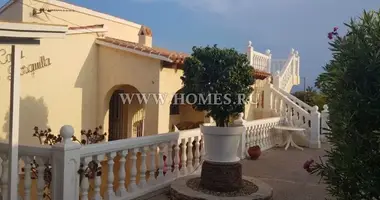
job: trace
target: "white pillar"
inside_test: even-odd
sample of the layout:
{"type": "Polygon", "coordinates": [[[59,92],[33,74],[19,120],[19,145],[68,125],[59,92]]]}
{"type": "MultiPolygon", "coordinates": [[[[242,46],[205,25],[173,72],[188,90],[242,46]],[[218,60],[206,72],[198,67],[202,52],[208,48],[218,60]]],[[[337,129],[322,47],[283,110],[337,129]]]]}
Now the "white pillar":
{"type": "Polygon", "coordinates": [[[280,71],[276,71],[276,73],[274,77],[273,78],[273,86],[275,89],[279,89],[280,87],[280,71]]]}
{"type": "Polygon", "coordinates": [[[328,106],[325,104],[323,107],[323,111],[321,113],[321,134],[324,134],[328,132],[327,130],[324,130],[329,128],[327,123],[329,120],[329,113],[328,106]]]}
{"type": "Polygon", "coordinates": [[[21,57],[21,51],[20,46],[12,45],[12,50],[11,73],[10,103],[9,124],[9,145],[10,145],[8,157],[9,159],[8,168],[8,175],[9,179],[8,184],[9,184],[8,189],[8,195],[9,199],[18,199],[18,178],[19,180],[18,173],[18,153],[19,131],[19,117],[20,109],[19,111],[20,103],[20,79],[21,57]]]}
{"type": "Polygon", "coordinates": [[[309,147],[312,148],[321,148],[320,133],[320,114],[318,111],[318,106],[314,106],[312,110],[311,111],[311,128],[310,132],[311,131],[309,147]]]}
{"type": "Polygon", "coordinates": [[[268,65],[267,72],[270,73],[271,73],[271,55],[272,57],[271,52],[268,48],[266,51],[266,55],[268,56],[268,65]]]}
{"type": "Polygon", "coordinates": [[[79,176],[78,172],[80,165],[80,150],[81,146],[79,143],[71,141],[74,134],[74,130],[72,126],[66,125],[60,129],[60,134],[63,139],[62,143],[55,144],[52,148],[53,152],[52,161],[52,199],[69,200],[79,200],[79,176]]]}
{"type": "Polygon", "coordinates": [[[250,65],[253,66],[253,58],[254,48],[252,46],[252,42],[250,41],[249,40],[248,45],[247,55],[250,65]]]}
{"type": "MultiPolygon", "coordinates": [[[[240,141],[240,142],[238,150],[238,154],[237,157],[239,157],[241,159],[245,159],[246,155],[246,151],[247,151],[245,144],[246,144],[246,132],[245,130],[241,136],[240,141]]],[[[244,113],[240,113],[238,117],[233,123],[234,126],[245,126],[245,122],[247,122],[242,118],[244,117],[244,113]]]]}
{"type": "Polygon", "coordinates": [[[271,112],[273,108],[273,102],[272,91],[273,85],[271,83],[271,77],[268,77],[264,85],[264,103],[263,116],[264,118],[271,117],[271,112]]]}

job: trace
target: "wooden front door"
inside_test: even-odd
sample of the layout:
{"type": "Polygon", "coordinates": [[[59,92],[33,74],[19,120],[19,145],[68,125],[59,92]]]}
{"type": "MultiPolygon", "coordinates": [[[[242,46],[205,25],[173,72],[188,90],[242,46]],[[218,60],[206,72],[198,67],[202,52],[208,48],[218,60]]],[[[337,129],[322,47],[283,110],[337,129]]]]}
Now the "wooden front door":
{"type": "Polygon", "coordinates": [[[116,90],[113,94],[110,101],[109,106],[109,134],[109,141],[121,139],[123,139],[124,124],[123,121],[123,105],[122,100],[120,96],[120,94],[124,92],[123,90],[116,90]]]}

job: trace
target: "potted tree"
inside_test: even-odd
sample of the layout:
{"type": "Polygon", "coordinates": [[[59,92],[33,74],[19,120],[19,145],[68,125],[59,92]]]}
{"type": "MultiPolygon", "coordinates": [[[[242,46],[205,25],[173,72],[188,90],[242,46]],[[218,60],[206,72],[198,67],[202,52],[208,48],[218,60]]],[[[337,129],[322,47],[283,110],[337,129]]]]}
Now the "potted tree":
{"type": "Polygon", "coordinates": [[[216,126],[200,126],[204,137],[204,142],[206,155],[202,166],[201,179],[201,185],[205,188],[211,190],[225,192],[240,189],[242,185],[242,177],[240,159],[237,155],[238,148],[241,136],[245,130],[244,126],[234,126],[229,120],[243,112],[249,96],[253,90],[251,86],[254,84],[253,69],[250,65],[246,55],[238,52],[234,49],[221,49],[215,45],[204,47],[193,47],[193,53],[184,61],[184,73],[181,78],[183,82],[183,92],[188,104],[192,104],[193,108],[198,111],[206,111],[208,117],[212,117],[216,123],[216,126]]]}

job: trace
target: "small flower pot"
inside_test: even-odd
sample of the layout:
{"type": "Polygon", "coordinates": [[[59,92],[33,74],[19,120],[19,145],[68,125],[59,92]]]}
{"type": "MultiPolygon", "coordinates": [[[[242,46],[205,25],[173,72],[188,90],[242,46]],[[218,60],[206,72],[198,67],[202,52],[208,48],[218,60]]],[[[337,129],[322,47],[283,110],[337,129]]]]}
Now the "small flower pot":
{"type": "Polygon", "coordinates": [[[248,150],[248,153],[250,157],[252,160],[256,160],[260,157],[261,153],[261,148],[258,146],[252,146],[254,147],[250,147],[248,150]]]}

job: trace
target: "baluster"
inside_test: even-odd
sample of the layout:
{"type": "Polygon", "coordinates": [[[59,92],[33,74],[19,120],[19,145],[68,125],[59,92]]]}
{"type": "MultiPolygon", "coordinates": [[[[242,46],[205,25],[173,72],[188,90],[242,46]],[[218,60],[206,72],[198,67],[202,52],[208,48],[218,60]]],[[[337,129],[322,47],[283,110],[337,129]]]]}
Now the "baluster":
{"type": "Polygon", "coordinates": [[[97,155],[93,156],[93,163],[96,167],[96,169],[94,169],[95,174],[94,175],[94,195],[93,200],[101,200],[102,198],[100,194],[101,178],[100,173],[98,176],[98,168],[101,167],[101,162],[104,158],[104,154],[99,154],[101,155],[97,155]]]}
{"type": "Polygon", "coordinates": [[[205,153],[205,148],[204,137],[202,134],[201,139],[201,147],[202,145],[201,154],[201,159],[204,160],[206,152],[205,153]]]}
{"type": "Polygon", "coordinates": [[[187,152],[187,171],[188,173],[192,173],[194,168],[193,167],[193,161],[192,163],[193,157],[193,147],[192,143],[193,141],[193,137],[189,137],[188,139],[187,152]]]}
{"type": "Polygon", "coordinates": [[[179,177],[180,175],[179,167],[180,159],[179,152],[180,148],[178,142],[179,141],[173,141],[175,145],[174,150],[174,168],[173,173],[175,177],[179,177]]]}
{"type": "Polygon", "coordinates": [[[130,182],[128,190],[128,192],[135,192],[138,188],[136,182],[137,168],[136,166],[137,154],[139,150],[139,148],[129,149],[129,153],[131,153],[130,159],[131,161],[131,169],[130,178],[130,182]]]}
{"type": "Polygon", "coordinates": [[[47,160],[46,158],[38,157],[35,158],[35,159],[38,166],[37,169],[38,178],[37,181],[37,198],[38,200],[42,200],[44,199],[45,185],[44,175],[46,167],[45,165],[47,160]]]}
{"type": "Polygon", "coordinates": [[[245,138],[246,136],[245,149],[245,155],[246,157],[250,156],[248,154],[248,149],[250,148],[251,136],[251,126],[247,126],[249,127],[246,127],[246,134],[245,138]]]}
{"type": "Polygon", "coordinates": [[[269,140],[268,142],[269,136],[267,132],[267,124],[263,124],[263,142],[265,147],[268,148],[269,148],[269,140]]]}
{"type": "MultiPolygon", "coordinates": [[[[30,200],[31,197],[30,197],[32,181],[31,180],[31,163],[32,159],[28,156],[25,156],[21,158],[23,159],[25,165],[24,170],[24,200],[30,200]]],[[[4,192],[6,192],[5,190],[4,192]]]]}
{"type": "Polygon", "coordinates": [[[267,146],[272,147],[271,136],[270,131],[269,133],[270,127],[270,123],[266,123],[268,124],[265,124],[266,141],[267,146]]]}
{"type": "Polygon", "coordinates": [[[251,147],[257,144],[256,139],[257,141],[256,131],[257,133],[257,126],[255,125],[251,126],[250,127],[250,137],[249,141],[250,139],[249,147],[251,147]]]}
{"type": "Polygon", "coordinates": [[[147,156],[146,152],[147,153],[149,149],[149,147],[145,146],[146,147],[142,147],[140,151],[141,151],[141,161],[140,178],[139,187],[142,189],[146,187],[147,185],[146,177],[147,167],[146,156],[147,156]]]}
{"type": "Polygon", "coordinates": [[[6,154],[1,154],[1,160],[3,160],[3,162],[1,164],[1,183],[1,193],[2,199],[9,199],[8,196],[8,164],[9,160],[8,159],[8,155],[6,154]]]}
{"type": "Polygon", "coordinates": [[[157,183],[155,175],[156,171],[156,159],[157,149],[157,145],[155,144],[150,146],[151,152],[150,151],[151,159],[150,173],[149,180],[149,184],[151,185],[155,185],[157,183]]]}
{"type": "Polygon", "coordinates": [[[263,140],[262,133],[262,124],[261,124],[259,125],[258,126],[258,133],[257,134],[258,138],[257,142],[258,144],[256,145],[259,145],[263,150],[265,148],[263,144],[262,138],[263,140]]]}
{"type": "Polygon", "coordinates": [[[181,157],[181,167],[180,171],[183,176],[187,175],[187,170],[186,163],[187,159],[186,154],[186,142],[188,142],[184,139],[182,139],[181,142],[181,150],[182,148],[181,157]]]}
{"type": "Polygon", "coordinates": [[[159,143],[159,153],[158,160],[159,158],[158,166],[159,164],[158,169],[158,174],[157,179],[160,183],[164,178],[164,160],[163,158],[164,154],[164,150],[166,145],[165,143],[161,143],[160,145],[159,143]]]}
{"type": "Polygon", "coordinates": [[[126,156],[128,155],[128,150],[121,150],[123,151],[119,151],[118,154],[120,157],[119,164],[120,162],[119,175],[119,183],[118,187],[116,191],[116,195],[120,197],[125,196],[127,193],[125,185],[126,172],[125,171],[126,156]]]}
{"type": "Polygon", "coordinates": [[[272,147],[274,147],[277,143],[276,135],[275,135],[273,131],[274,131],[273,128],[275,125],[276,127],[276,123],[274,122],[272,123],[271,124],[269,128],[269,135],[270,133],[272,137],[271,142],[272,140],[272,147]]]}
{"type": "Polygon", "coordinates": [[[107,153],[107,157],[108,161],[107,160],[108,168],[107,185],[107,190],[105,193],[105,200],[111,200],[116,196],[113,189],[114,175],[113,169],[114,165],[114,159],[116,155],[116,152],[110,152],[112,153],[107,153]]]}
{"type": "Polygon", "coordinates": [[[265,126],[266,125],[262,124],[260,126],[260,145],[261,143],[260,147],[261,145],[265,150],[267,147],[265,141],[266,137],[265,139],[265,126]]]}
{"type": "Polygon", "coordinates": [[[253,125],[252,127],[252,131],[251,140],[250,147],[257,145],[258,145],[258,130],[259,126],[257,125],[253,125]]]}
{"type": "Polygon", "coordinates": [[[168,179],[172,178],[173,175],[172,170],[173,160],[172,156],[173,150],[173,141],[169,141],[167,147],[168,145],[168,151],[166,159],[166,172],[165,176],[169,177],[168,178],[168,179]]]}
{"type": "Polygon", "coordinates": [[[82,175],[81,186],[81,200],[88,200],[88,199],[89,181],[85,174],[86,174],[86,171],[88,171],[88,165],[92,159],[91,157],[87,157],[80,159],[82,160],[83,168],[81,169],[85,170],[82,175]]]}
{"type": "Polygon", "coordinates": [[[265,124],[262,124],[261,127],[261,142],[262,146],[266,149],[269,148],[265,145],[267,145],[266,142],[266,137],[265,128],[265,124]]]}
{"type": "Polygon", "coordinates": [[[194,157],[195,155],[194,163],[194,167],[197,168],[199,166],[200,162],[199,155],[200,157],[199,144],[200,136],[196,136],[195,139],[195,148],[194,157]]]}

